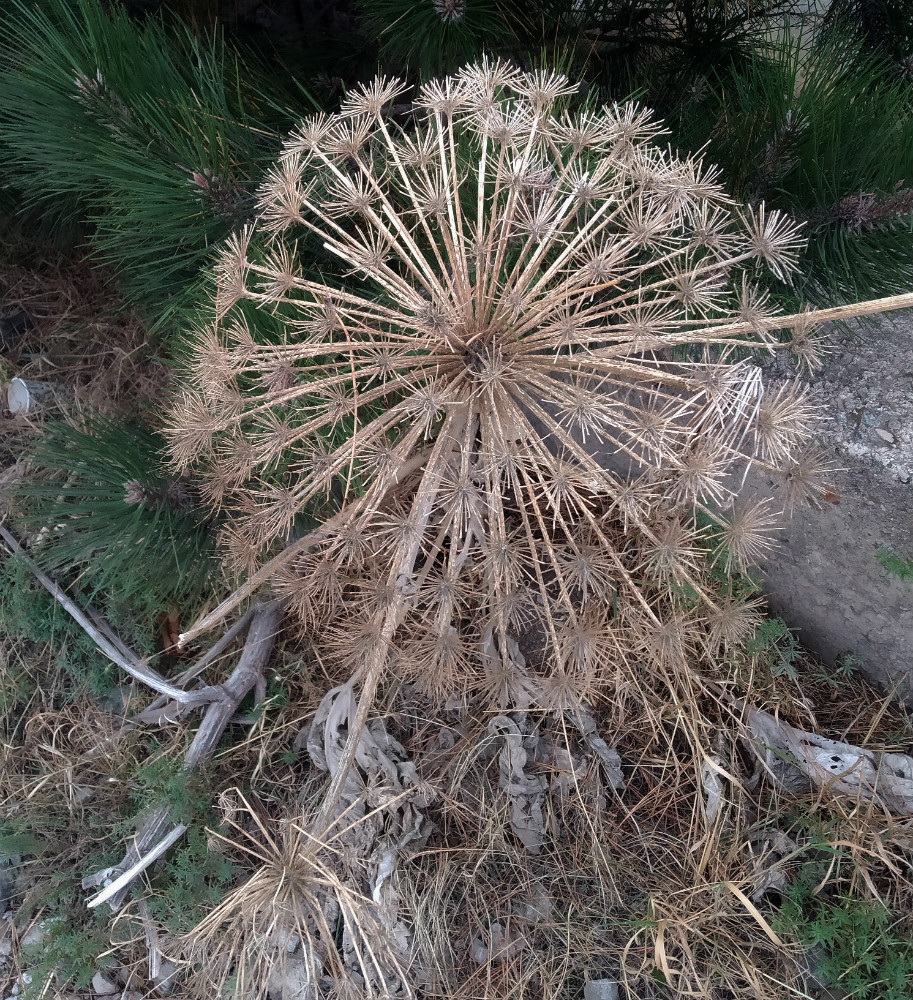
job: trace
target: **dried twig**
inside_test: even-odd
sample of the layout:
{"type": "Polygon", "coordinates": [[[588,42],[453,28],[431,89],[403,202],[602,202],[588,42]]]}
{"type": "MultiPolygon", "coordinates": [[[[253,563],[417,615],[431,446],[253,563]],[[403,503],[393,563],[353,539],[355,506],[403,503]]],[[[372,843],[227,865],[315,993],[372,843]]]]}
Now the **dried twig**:
{"type": "MultiPolygon", "coordinates": [[[[228,679],[216,689],[221,696],[207,705],[202,721],[187,751],[182,765],[185,772],[191,771],[212,755],[218,742],[241,702],[260,680],[271,653],[284,607],[284,601],[275,600],[254,608],[245,644],[237,664],[228,679]]],[[[83,880],[83,888],[88,888],[112,878],[118,885],[113,891],[109,886],[102,898],[95,897],[94,906],[104,900],[115,910],[120,907],[135,877],[143,870],[142,861],[153,847],[174,834],[169,846],[181,835],[170,822],[170,807],[163,804],[145,816],[122,862],[118,865],[83,880]]]]}
{"type": "Polygon", "coordinates": [[[93,641],[101,652],[131,676],[156,691],[184,705],[204,704],[219,697],[218,689],[208,688],[193,692],[187,692],[169,682],[149,666],[148,661],[138,658],[115,633],[99,614],[90,608],[84,610],[71,599],[61,587],[48,577],[26,553],[20,542],[0,523],[0,535],[11,552],[23,560],[33,575],[93,641]]]}

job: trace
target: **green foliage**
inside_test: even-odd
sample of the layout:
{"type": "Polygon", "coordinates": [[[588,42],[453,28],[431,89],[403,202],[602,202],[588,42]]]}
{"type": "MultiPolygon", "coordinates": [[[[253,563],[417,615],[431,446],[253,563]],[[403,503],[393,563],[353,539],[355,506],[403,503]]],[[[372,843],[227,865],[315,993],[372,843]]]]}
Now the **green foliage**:
{"type": "Polygon", "coordinates": [[[220,902],[235,875],[236,866],[224,855],[209,849],[205,832],[197,827],[188,831],[178,848],[170,853],[161,870],[156,872],[152,885],[154,894],[149,901],[150,912],[166,926],[171,933],[179,934],[189,930],[210,910],[220,902]]]}
{"type": "Polygon", "coordinates": [[[135,812],[147,810],[152,803],[157,806],[168,805],[170,822],[189,825],[206,817],[211,798],[206,773],[199,769],[189,772],[185,771],[179,762],[167,756],[159,756],[139,766],[132,776],[130,801],[135,812]]]}
{"type": "MultiPolygon", "coordinates": [[[[65,699],[73,698],[86,689],[96,697],[109,689],[118,677],[118,668],[99,653],[93,642],[60,608],[48,592],[35,582],[29,569],[22,560],[10,556],[0,567],[0,634],[47,646],[55,671],[60,677],[60,692],[65,699]]],[[[15,708],[28,702],[33,688],[20,671],[4,671],[4,681],[0,696],[0,716],[7,717],[15,708]]]]}
{"type": "Polygon", "coordinates": [[[23,1000],[36,1000],[57,994],[68,986],[81,990],[89,985],[95,972],[113,965],[113,960],[105,954],[109,947],[111,932],[108,915],[86,909],[79,874],[71,865],[49,871],[36,890],[30,893],[15,916],[21,929],[37,919],[42,939],[24,947],[19,964],[31,973],[31,982],[21,987],[19,995],[23,1000]]]}
{"type": "Polygon", "coordinates": [[[772,925],[779,934],[795,937],[807,950],[818,944],[825,949],[826,957],[817,967],[818,977],[837,985],[847,995],[859,1000],[908,1000],[913,982],[913,940],[899,930],[897,918],[881,904],[850,894],[837,891],[840,877],[839,853],[820,843],[793,876],[787,893],[772,925]]]}
{"type": "MultiPolygon", "coordinates": [[[[25,1000],[35,1000],[47,996],[47,984],[52,981],[57,987],[71,986],[77,989],[84,989],[89,986],[95,971],[113,965],[113,960],[99,958],[107,949],[110,934],[105,916],[96,913],[89,920],[81,921],[76,914],[44,919],[45,937],[40,941],[23,949],[23,962],[28,968],[32,978],[30,983],[22,988],[19,995],[25,1000]]],[[[78,899],[80,891],[77,884],[72,884],[72,890],[78,899]]]]}
{"type": "Polygon", "coordinates": [[[359,8],[365,33],[378,43],[382,57],[399,67],[408,67],[424,77],[451,72],[485,52],[496,52],[503,49],[510,39],[502,5],[496,0],[360,0],[359,8]]]}
{"type": "Polygon", "coordinates": [[[888,574],[904,582],[913,581],[913,560],[906,559],[886,549],[880,549],[876,554],[877,560],[888,574]]]}
{"type": "Polygon", "coordinates": [[[253,212],[253,192],[265,164],[275,159],[280,131],[290,125],[290,115],[277,111],[279,101],[293,98],[272,97],[267,70],[232,50],[216,35],[197,37],[187,30],[170,32],[157,17],[135,22],[117,5],[108,10],[99,0],[52,0],[39,6],[13,0],[0,17],[0,139],[8,174],[27,199],[62,222],[86,213],[96,225],[92,240],[101,258],[120,270],[123,288],[134,302],[158,307],[158,323],[184,303],[212,244],[224,238],[253,212]]]}
{"type": "Polygon", "coordinates": [[[0,836],[0,860],[13,858],[21,855],[42,854],[52,850],[52,845],[46,840],[27,833],[12,833],[0,836]]]}
{"type": "Polygon", "coordinates": [[[850,652],[845,652],[837,657],[833,665],[819,665],[814,676],[833,686],[837,686],[852,677],[862,667],[864,659],[850,652]]]}
{"type": "Polygon", "coordinates": [[[80,430],[62,422],[47,426],[37,442],[31,460],[36,473],[20,485],[17,492],[25,506],[24,524],[34,531],[45,530],[34,552],[41,566],[52,571],[79,571],[81,584],[93,597],[100,594],[109,606],[148,624],[172,605],[194,601],[205,588],[216,565],[209,526],[197,509],[192,485],[185,479],[166,474],[162,438],[147,426],[137,422],[126,424],[96,414],[85,419],[80,430]]]}
{"type": "Polygon", "coordinates": [[[572,76],[582,76],[605,97],[615,100],[637,91],[646,103],[664,115],[704,76],[743,63],[756,41],[768,31],[771,17],[794,10],[796,0],[678,0],[674,4],[666,0],[535,0],[531,3],[512,2],[510,21],[527,51],[546,51],[549,62],[570,58],[573,64],[572,76]]]}
{"type": "Polygon", "coordinates": [[[837,38],[814,48],[787,34],[783,41],[758,51],[743,67],[709,76],[706,94],[683,103],[673,120],[678,144],[696,150],[706,145],[706,159],[722,167],[727,185],[736,196],[749,202],[762,201],[806,222],[810,243],[800,267],[794,297],[832,306],[835,297],[850,300],[907,291],[913,281],[913,240],[911,234],[913,191],[909,157],[913,142],[913,92],[898,80],[885,79],[880,59],[862,54],[857,43],[837,38]]]}
{"type": "Polygon", "coordinates": [[[824,19],[824,30],[826,34],[855,34],[867,48],[887,56],[891,61],[891,71],[913,84],[913,7],[908,0],[831,0],[824,19]]]}
{"type": "Polygon", "coordinates": [[[783,620],[777,617],[766,618],[758,626],[753,635],[746,643],[746,652],[757,659],[774,676],[796,680],[799,676],[797,665],[803,654],[794,631],[789,628],[783,620]]]}

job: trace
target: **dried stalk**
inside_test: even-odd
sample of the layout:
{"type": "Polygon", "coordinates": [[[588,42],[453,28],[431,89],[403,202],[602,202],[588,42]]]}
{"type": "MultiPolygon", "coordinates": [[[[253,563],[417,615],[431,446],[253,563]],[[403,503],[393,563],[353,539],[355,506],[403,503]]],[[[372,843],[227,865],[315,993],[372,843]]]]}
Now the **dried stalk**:
{"type": "Polygon", "coordinates": [[[83,610],[27,555],[19,541],[0,523],[0,535],[11,552],[23,560],[34,576],[94,642],[101,652],[132,677],[161,694],[183,705],[203,705],[220,696],[218,690],[208,687],[198,691],[188,692],[170,683],[149,666],[147,661],[136,656],[116,634],[109,624],[96,612],[90,608],[83,610]]]}

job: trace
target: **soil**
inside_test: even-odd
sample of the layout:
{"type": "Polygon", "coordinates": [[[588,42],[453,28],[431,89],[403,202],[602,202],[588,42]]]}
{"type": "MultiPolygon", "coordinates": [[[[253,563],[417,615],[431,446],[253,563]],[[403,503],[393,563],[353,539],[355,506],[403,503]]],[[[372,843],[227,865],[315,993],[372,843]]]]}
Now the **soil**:
{"type": "MultiPolygon", "coordinates": [[[[878,553],[888,551],[904,559],[913,560],[913,313],[907,310],[871,323],[829,332],[832,351],[823,368],[809,379],[810,386],[825,415],[817,437],[838,468],[820,509],[798,509],[785,524],[781,545],[759,569],[771,609],[798,630],[800,641],[828,664],[848,654],[856,658],[862,671],[908,704],[913,704],[913,581],[892,577],[878,560],[878,553]]],[[[747,488],[757,490],[771,488],[763,476],[756,475],[747,488]]]]}

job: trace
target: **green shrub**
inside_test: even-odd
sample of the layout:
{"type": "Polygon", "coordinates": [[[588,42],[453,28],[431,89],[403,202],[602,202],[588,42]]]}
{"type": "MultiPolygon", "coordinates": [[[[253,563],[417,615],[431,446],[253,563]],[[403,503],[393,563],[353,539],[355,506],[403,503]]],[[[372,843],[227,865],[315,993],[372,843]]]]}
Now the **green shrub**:
{"type": "Polygon", "coordinates": [[[742,65],[725,74],[710,74],[702,98],[684,101],[674,117],[676,141],[688,149],[706,148],[706,159],[722,167],[728,188],[739,198],[752,203],[762,201],[806,222],[809,241],[795,284],[795,297],[828,307],[837,298],[851,300],[908,291],[913,279],[913,242],[910,231],[913,190],[909,168],[909,152],[913,145],[913,91],[899,79],[886,77],[883,59],[862,53],[858,41],[836,36],[816,47],[800,37],[765,46],[742,65]]]}
{"type": "Polygon", "coordinates": [[[291,125],[293,114],[278,111],[279,103],[297,100],[291,93],[273,94],[274,68],[266,69],[251,57],[244,58],[217,35],[196,36],[186,27],[172,31],[156,16],[137,23],[118,5],[104,5],[98,0],[48,0],[40,5],[13,0],[0,15],[0,140],[7,176],[30,204],[37,204],[60,222],[87,215],[96,227],[91,239],[100,258],[119,269],[122,287],[135,304],[156,307],[158,324],[193,298],[193,286],[212,245],[224,238],[253,211],[253,195],[265,164],[275,159],[281,132],[291,125]]]}
{"type": "Polygon", "coordinates": [[[216,566],[209,524],[199,512],[192,482],[166,473],[164,465],[162,437],[141,422],[122,423],[97,414],[84,419],[80,429],[61,422],[47,425],[30,456],[34,474],[20,485],[16,493],[26,510],[20,521],[38,536],[34,555],[45,570],[79,574],[81,588],[92,598],[100,597],[122,622],[135,620],[137,637],[147,645],[155,618],[171,607],[199,600],[216,566]]]}

